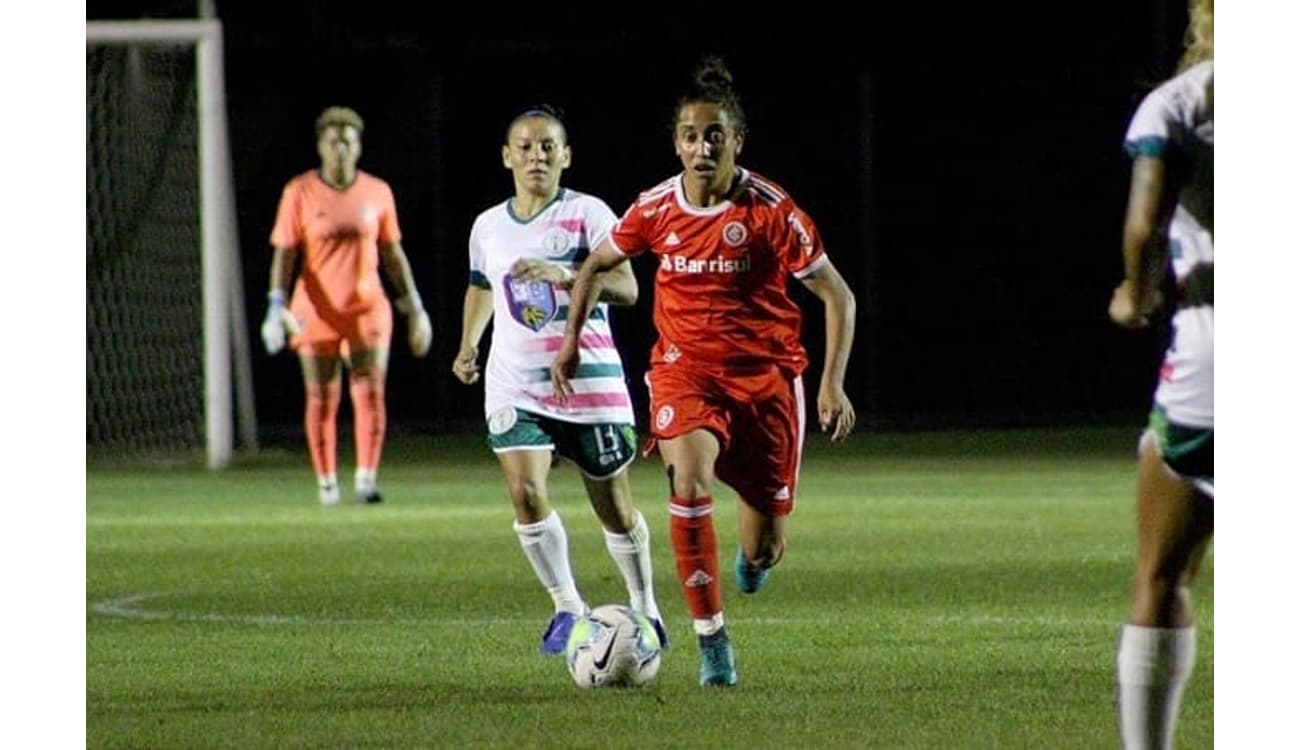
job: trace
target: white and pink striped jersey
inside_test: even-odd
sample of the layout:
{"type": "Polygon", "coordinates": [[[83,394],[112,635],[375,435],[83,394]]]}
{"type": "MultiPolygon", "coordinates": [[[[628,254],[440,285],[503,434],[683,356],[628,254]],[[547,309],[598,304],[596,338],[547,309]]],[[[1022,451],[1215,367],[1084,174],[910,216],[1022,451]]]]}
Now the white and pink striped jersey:
{"type": "Polygon", "coordinates": [[[580,333],[581,363],[571,383],[575,392],[562,404],[555,398],[549,370],[563,339],[569,306],[569,293],[548,283],[516,281],[509,269],[519,258],[537,258],[576,270],[594,247],[605,239],[617,218],[607,204],[596,197],[562,188],[555,200],[528,221],[515,216],[508,200],[481,213],[474,222],[469,239],[470,284],[493,290],[494,325],[485,377],[485,416],[509,406],[572,423],[635,423],[622,363],[611,332],[608,304],[598,303],[580,333]]]}

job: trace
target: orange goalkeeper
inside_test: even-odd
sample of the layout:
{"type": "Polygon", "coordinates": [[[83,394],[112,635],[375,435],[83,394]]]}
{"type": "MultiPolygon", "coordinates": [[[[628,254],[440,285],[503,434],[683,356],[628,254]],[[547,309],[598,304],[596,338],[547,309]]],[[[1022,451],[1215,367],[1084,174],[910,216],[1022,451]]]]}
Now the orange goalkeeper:
{"type": "Polygon", "coordinates": [[[397,296],[394,305],[407,319],[408,341],[413,355],[423,358],[432,343],[432,324],[422,304],[401,239],[393,193],[386,182],[357,168],[364,122],[357,112],[347,107],[329,107],[316,120],[315,127],[320,167],[291,178],[283,190],[270,240],[273,247],[268,308],[261,331],[266,350],[274,355],[288,344],[299,356],[306,395],[305,428],[322,506],[334,506],[341,500],[337,474],[337,413],[341,398],[342,369],[347,366],[355,425],[356,458],[355,497],[360,504],[381,502],[377,479],[386,426],[384,389],[392,330],[392,310],[378,274],[381,265],[397,296]],[[288,290],[301,255],[301,268],[290,299],[288,290]]]}

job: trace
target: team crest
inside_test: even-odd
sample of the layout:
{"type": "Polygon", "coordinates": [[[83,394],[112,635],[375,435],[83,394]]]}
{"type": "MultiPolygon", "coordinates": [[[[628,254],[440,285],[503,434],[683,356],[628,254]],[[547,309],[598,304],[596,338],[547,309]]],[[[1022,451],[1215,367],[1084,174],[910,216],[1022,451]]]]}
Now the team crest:
{"type": "Polygon", "coordinates": [[[546,256],[551,259],[558,259],[566,256],[569,248],[569,234],[561,228],[554,228],[545,234],[542,240],[542,247],[546,256]]]}
{"type": "Polygon", "coordinates": [[[722,228],[722,236],[724,241],[729,245],[733,247],[738,247],[744,244],[749,238],[749,233],[745,225],[738,221],[730,221],[722,228]]]}
{"type": "Polygon", "coordinates": [[[488,426],[489,432],[493,435],[502,435],[508,432],[517,423],[518,417],[517,410],[513,407],[504,407],[492,413],[488,419],[488,426]]]}
{"type": "Polygon", "coordinates": [[[503,280],[507,303],[512,317],[521,324],[534,331],[539,331],[557,317],[558,306],[553,286],[545,282],[530,282],[516,279],[508,273],[503,280]]]}
{"type": "Polygon", "coordinates": [[[656,428],[663,429],[671,424],[675,416],[675,411],[673,407],[669,405],[665,405],[660,408],[657,413],[655,418],[656,428]]]}

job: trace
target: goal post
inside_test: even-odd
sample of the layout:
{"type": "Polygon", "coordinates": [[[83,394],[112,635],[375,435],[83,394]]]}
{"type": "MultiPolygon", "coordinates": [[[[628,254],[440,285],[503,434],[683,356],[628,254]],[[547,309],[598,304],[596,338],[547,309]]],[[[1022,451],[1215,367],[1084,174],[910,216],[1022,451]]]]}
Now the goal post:
{"type": "Polygon", "coordinates": [[[210,19],[86,22],[87,55],[88,249],[96,275],[88,278],[88,444],[121,454],[203,447],[210,469],[231,463],[237,414],[241,444],[256,447],[256,429],[226,115],[221,21],[210,19]],[[188,255],[198,268],[197,280],[181,269],[188,255]],[[192,311],[184,288],[202,300],[192,311]],[[201,324],[184,319],[190,314],[201,319],[201,324]],[[201,372],[202,385],[189,379],[201,372]],[[192,171],[193,187],[184,186],[192,171]],[[157,401],[168,404],[151,412],[157,401]]]}

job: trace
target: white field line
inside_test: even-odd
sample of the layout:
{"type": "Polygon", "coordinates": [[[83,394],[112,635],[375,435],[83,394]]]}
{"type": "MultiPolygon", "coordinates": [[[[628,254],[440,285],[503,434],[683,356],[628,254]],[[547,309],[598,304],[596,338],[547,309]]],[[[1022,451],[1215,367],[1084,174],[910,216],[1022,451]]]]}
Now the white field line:
{"type": "MultiPolygon", "coordinates": [[[[90,611],[102,616],[141,621],[178,621],[228,623],[264,626],[287,625],[335,625],[346,626],[369,625],[416,624],[443,627],[474,627],[534,624],[539,617],[397,617],[343,618],[313,615],[309,616],[268,613],[226,613],[186,611],[148,605],[152,602],[177,595],[181,592],[148,592],[132,594],[94,602],[89,607],[90,611]]],[[[1119,628],[1121,621],[1042,616],[994,616],[980,615],[905,613],[890,612],[878,626],[883,629],[891,627],[899,620],[927,626],[1033,627],[1052,628],[1093,627],[1119,628]]],[[[837,617],[778,617],[741,615],[737,621],[762,626],[815,625],[833,625],[837,617]]]]}

